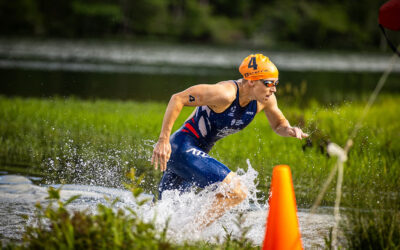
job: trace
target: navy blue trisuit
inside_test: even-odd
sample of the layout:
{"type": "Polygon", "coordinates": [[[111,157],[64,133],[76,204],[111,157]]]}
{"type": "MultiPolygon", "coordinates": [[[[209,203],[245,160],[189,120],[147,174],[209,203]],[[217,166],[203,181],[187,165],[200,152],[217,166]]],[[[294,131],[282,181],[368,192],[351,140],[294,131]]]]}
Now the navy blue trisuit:
{"type": "Polygon", "coordinates": [[[250,101],[245,107],[240,106],[239,101],[239,88],[237,82],[233,81],[237,88],[236,98],[226,110],[220,113],[215,112],[207,106],[198,106],[193,117],[185,122],[182,127],[175,132],[170,138],[171,150],[171,155],[167,164],[167,168],[163,175],[159,185],[159,199],[161,199],[163,191],[168,190],[178,190],[182,192],[186,191],[194,185],[203,188],[214,183],[223,181],[231,171],[230,169],[220,162],[207,154],[218,140],[243,129],[252,121],[257,112],[257,100],[250,101]]]}

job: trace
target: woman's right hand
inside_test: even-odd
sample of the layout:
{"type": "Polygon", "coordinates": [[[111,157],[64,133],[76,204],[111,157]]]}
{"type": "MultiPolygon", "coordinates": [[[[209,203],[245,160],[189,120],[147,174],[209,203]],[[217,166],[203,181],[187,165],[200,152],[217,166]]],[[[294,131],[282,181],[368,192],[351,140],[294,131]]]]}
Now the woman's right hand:
{"type": "Polygon", "coordinates": [[[167,163],[170,157],[171,151],[171,145],[169,141],[169,139],[166,139],[160,138],[154,148],[152,157],[151,162],[152,166],[153,164],[156,170],[157,169],[159,164],[161,171],[165,171],[167,166],[167,163]]]}

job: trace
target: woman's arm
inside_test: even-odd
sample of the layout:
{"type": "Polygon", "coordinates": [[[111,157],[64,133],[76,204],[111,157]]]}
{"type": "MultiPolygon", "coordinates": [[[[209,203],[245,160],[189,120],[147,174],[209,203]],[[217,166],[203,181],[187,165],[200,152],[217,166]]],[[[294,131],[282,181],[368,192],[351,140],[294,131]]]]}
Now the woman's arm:
{"type": "Polygon", "coordinates": [[[308,137],[308,134],[304,133],[300,128],[290,126],[289,122],[288,121],[285,117],[282,112],[278,107],[277,102],[275,95],[271,95],[264,108],[264,112],[267,117],[272,128],[276,133],[282,136],[289,137],[295,137],[299,139],[302,139],[308,137]]]}
{"type": "Polygon", "coordinates": [[[161,172],[166,170],[166,164],[170,157],[171,151],[171,146],[169,142],[171,132],[173,126],[183,107],[184,106],[197,106],[208,105],[212,107],[222,107],[230,104],[235,97],[236,90],[230,83],[222,82],[219,84],[210,85],[204,84],[196,85],[189,88],[172,96],[169,102],[164,116],[160,135],[157,143],[154,149],[151,162],[157,170],[159,164],[161,172]]]}

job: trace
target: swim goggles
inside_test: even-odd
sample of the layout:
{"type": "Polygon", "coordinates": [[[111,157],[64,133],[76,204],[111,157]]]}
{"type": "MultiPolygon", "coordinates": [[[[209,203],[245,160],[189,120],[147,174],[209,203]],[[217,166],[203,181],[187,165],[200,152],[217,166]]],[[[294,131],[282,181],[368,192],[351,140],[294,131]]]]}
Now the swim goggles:
{"type": "Polygon", "coordinates": [[[279,84],[279,80],[262,80],[263,84],[268,87],[278,86],[277,85],[279,84]]]}

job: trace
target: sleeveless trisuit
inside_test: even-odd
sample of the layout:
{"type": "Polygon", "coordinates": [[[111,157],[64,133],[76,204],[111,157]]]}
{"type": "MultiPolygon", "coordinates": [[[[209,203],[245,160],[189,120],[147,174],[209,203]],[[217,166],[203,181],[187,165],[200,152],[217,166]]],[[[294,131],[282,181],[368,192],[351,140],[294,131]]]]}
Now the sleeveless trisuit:
{"type": "Polygon", "coordinates": [[[183,126],[172,135],[170,139],[171,147],[172,152],[165,171],[159,185],[159,199],[161,199],[163,191],[167,190],[176,189],[184,192],[194,185],[203,188],[208,185],[224,180],[231,170],[215,159],[208,155],[208,153],[216,142],[220,139],[228,135],[238,132],[247,126],[253,119],[257,112],[257,101],[253,100],[246,107],[241,107],[239,103],[239,88],[237,82],[234,82],[237,88],[236,98],[226,110],[220,113],[216,113],[207,106],[201,106],[197,107],[195,114],[192,118],[185,122],[183,126]]]}

